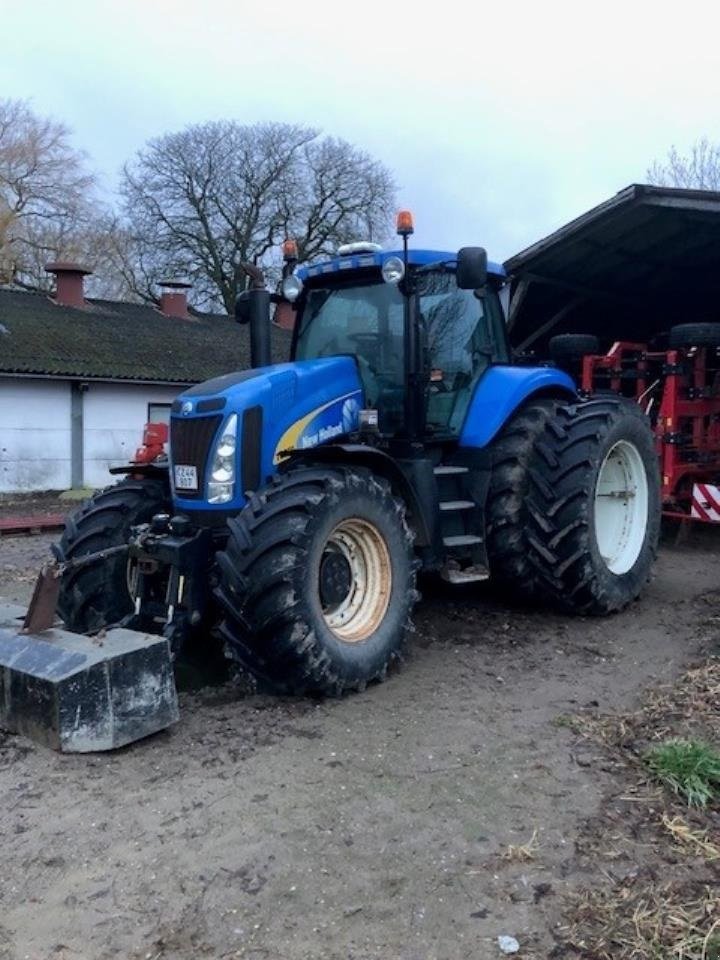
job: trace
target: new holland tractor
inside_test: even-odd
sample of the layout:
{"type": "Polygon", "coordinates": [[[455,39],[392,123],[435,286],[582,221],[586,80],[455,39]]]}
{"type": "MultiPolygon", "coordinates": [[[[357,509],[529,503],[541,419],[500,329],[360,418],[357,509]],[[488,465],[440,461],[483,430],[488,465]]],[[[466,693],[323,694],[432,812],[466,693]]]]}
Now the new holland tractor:
{"type": "Polygon", "coordinates": [[[612,394],[582,401],[569,374],[551,366],[527,367],[512,365],[499,293],[506,277],[481,248],[462,248],[457,253],[408,248],[413,219],[405,211],[397,217],[402,249],[387,251],[367,242],[347,245],[326,261],[299,266],[293,243],[286,243],[281,294],[268,293],[259,272],[237,305],[237,319],[250,324],[253,368],[221,376],[186,390],[172,405],[168,459],[124,467],[125,479],[97,494],[68,521],[58,552],[62,573],[58,610],[70,631],[92,635],[114,624],[165,635],[174,654],[218,636],[229,654],[277,691],[340,693],[382,678],[400,653],[411,625],[418,571],[434,571],[451,583],[468,584],[491,577],[498,588],[581,615],[617,612],[638,596],[649,577],[658,539],[660,511],[658,464],[650,425],[638,406],[612,394]],[[270,304],[294,314],[291,361],[270,365],[270,304]]]}

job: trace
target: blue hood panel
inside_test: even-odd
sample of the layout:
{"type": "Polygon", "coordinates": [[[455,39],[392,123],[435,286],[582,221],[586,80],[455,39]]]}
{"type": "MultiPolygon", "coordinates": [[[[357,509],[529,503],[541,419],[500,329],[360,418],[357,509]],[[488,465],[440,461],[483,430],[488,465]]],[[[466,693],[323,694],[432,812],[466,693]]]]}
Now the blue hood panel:
{"type": "MultiPolygon", "coordinates": [[[[174,506],[180,510],[205,510],[232,511],[242,508],[246,499],[241,488],[243,439],[242,434],[243,414],[250,407],[262,408],[262,425],[260,451],[260,476],[262,485],[275,473],[283,450],[310,447],[333,440],[356,429],[363,402],[362,388],[355,360],[347,355],[274,365],[238,374],[230,374],[195,386],[181,395],[176,405],[181,412],[173,413],[172,421],[208,416],[206,412],[197,413],[198,405],[215,398],[225,398],[216,438],[229,416],[238,415],[238,434],[236,460],[236,490],[234,500],[220,504],[208,504],[205,490],[196,497],[183,497],[182,491],[173,492],[174,506]]],[[[205,481],[209,479],[213,442],[205,466],[205,481]]],[[[173,451],[170,443],[171,475],[174,479],[173,451]]]]}

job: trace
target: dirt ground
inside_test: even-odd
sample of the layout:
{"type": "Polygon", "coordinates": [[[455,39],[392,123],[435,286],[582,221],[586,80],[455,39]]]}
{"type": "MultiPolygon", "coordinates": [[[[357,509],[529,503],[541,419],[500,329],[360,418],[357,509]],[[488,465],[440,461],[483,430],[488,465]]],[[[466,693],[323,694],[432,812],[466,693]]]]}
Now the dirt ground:
{"type": "MultiPolygon", "coordinates": [[[[604,620],[577,619],[512,608],[494,601],[491,586],[461,594],[431,590],[418,608],[413,649],[402,670],[362,694],[323,703],[244,694],[230,685],[181,695],[182,721],[170,731],[110,755],[58,756],[23,739],[0,733],[0,958],[15,960],[247,958],[253,960],[477,960],[501,957],[498,935],[517,937],[522,958],[550,956],[566,895],[597,880],[598,863],[583,853],[583,834],[616,785],[614,767],[579,741],[561,718],[578,710],[628,710],[646,687],[672,678],[718,638],[718,541],[693,537],[686,545],[663,547],[654,581],[641,601],[623,614],[604,620]],[[531,842],[532,860],[508,857],[508,849],[531,842]]],[[[51,537],[0,539],[0,597],[23,602],[30,595],[31,576],[51,537]]]]}

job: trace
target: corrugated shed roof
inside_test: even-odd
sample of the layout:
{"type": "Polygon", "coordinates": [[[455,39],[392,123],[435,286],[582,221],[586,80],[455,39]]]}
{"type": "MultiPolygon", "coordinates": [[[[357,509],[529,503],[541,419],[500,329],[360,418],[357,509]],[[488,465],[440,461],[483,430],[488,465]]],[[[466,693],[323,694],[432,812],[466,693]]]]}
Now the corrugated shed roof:
{"type": "MultiPolygon", "coordinates": [[[[44,295],[0,287],[0,373],[29,374],[92,379],[135,380],[175,383],[195,383],[235,370],[247,368],[250,362],[249,329],[228,316],[196,313],[188,320],[165,316],[150,305],[104,300],[89,300],[85,309],[60,306],[44,295]]],[[[273,351],[276,362],[289,359],[290,334],[273,326],[273,351]]]]}
{"type": "Polygon", "coordinates": [[[607,340],[623,338],[645,340],[679,323],[700,319],[718,319],[718,299],[720,295],[720,193],[634,184],[507,260],[504,266],[513,278],[514,309],[510,334],[515,344],[520,344],[564,309],[567,313],[539,340],[565,331],[594,333],[607,340]]]}

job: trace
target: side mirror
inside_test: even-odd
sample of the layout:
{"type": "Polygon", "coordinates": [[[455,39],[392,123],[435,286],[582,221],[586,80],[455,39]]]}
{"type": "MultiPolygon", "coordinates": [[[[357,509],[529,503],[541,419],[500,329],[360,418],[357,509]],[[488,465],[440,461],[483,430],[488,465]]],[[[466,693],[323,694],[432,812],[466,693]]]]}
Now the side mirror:
{"type": "Polygon", "coordinates": [[[485,249],[480,247],[463,247],[458,251],[457,260],[456,282],[459,289],[474,290],[481,288],[487,283],[487,253],[485,249]]]}
{"type": "Polygon", "coordinates": [[[237,297],[235,304],[235,317],[236,321],[242,324],[248,323],[250,319],[250,315],[251,311],[250,306],[250,291],[246,290],[237,297]]]}

